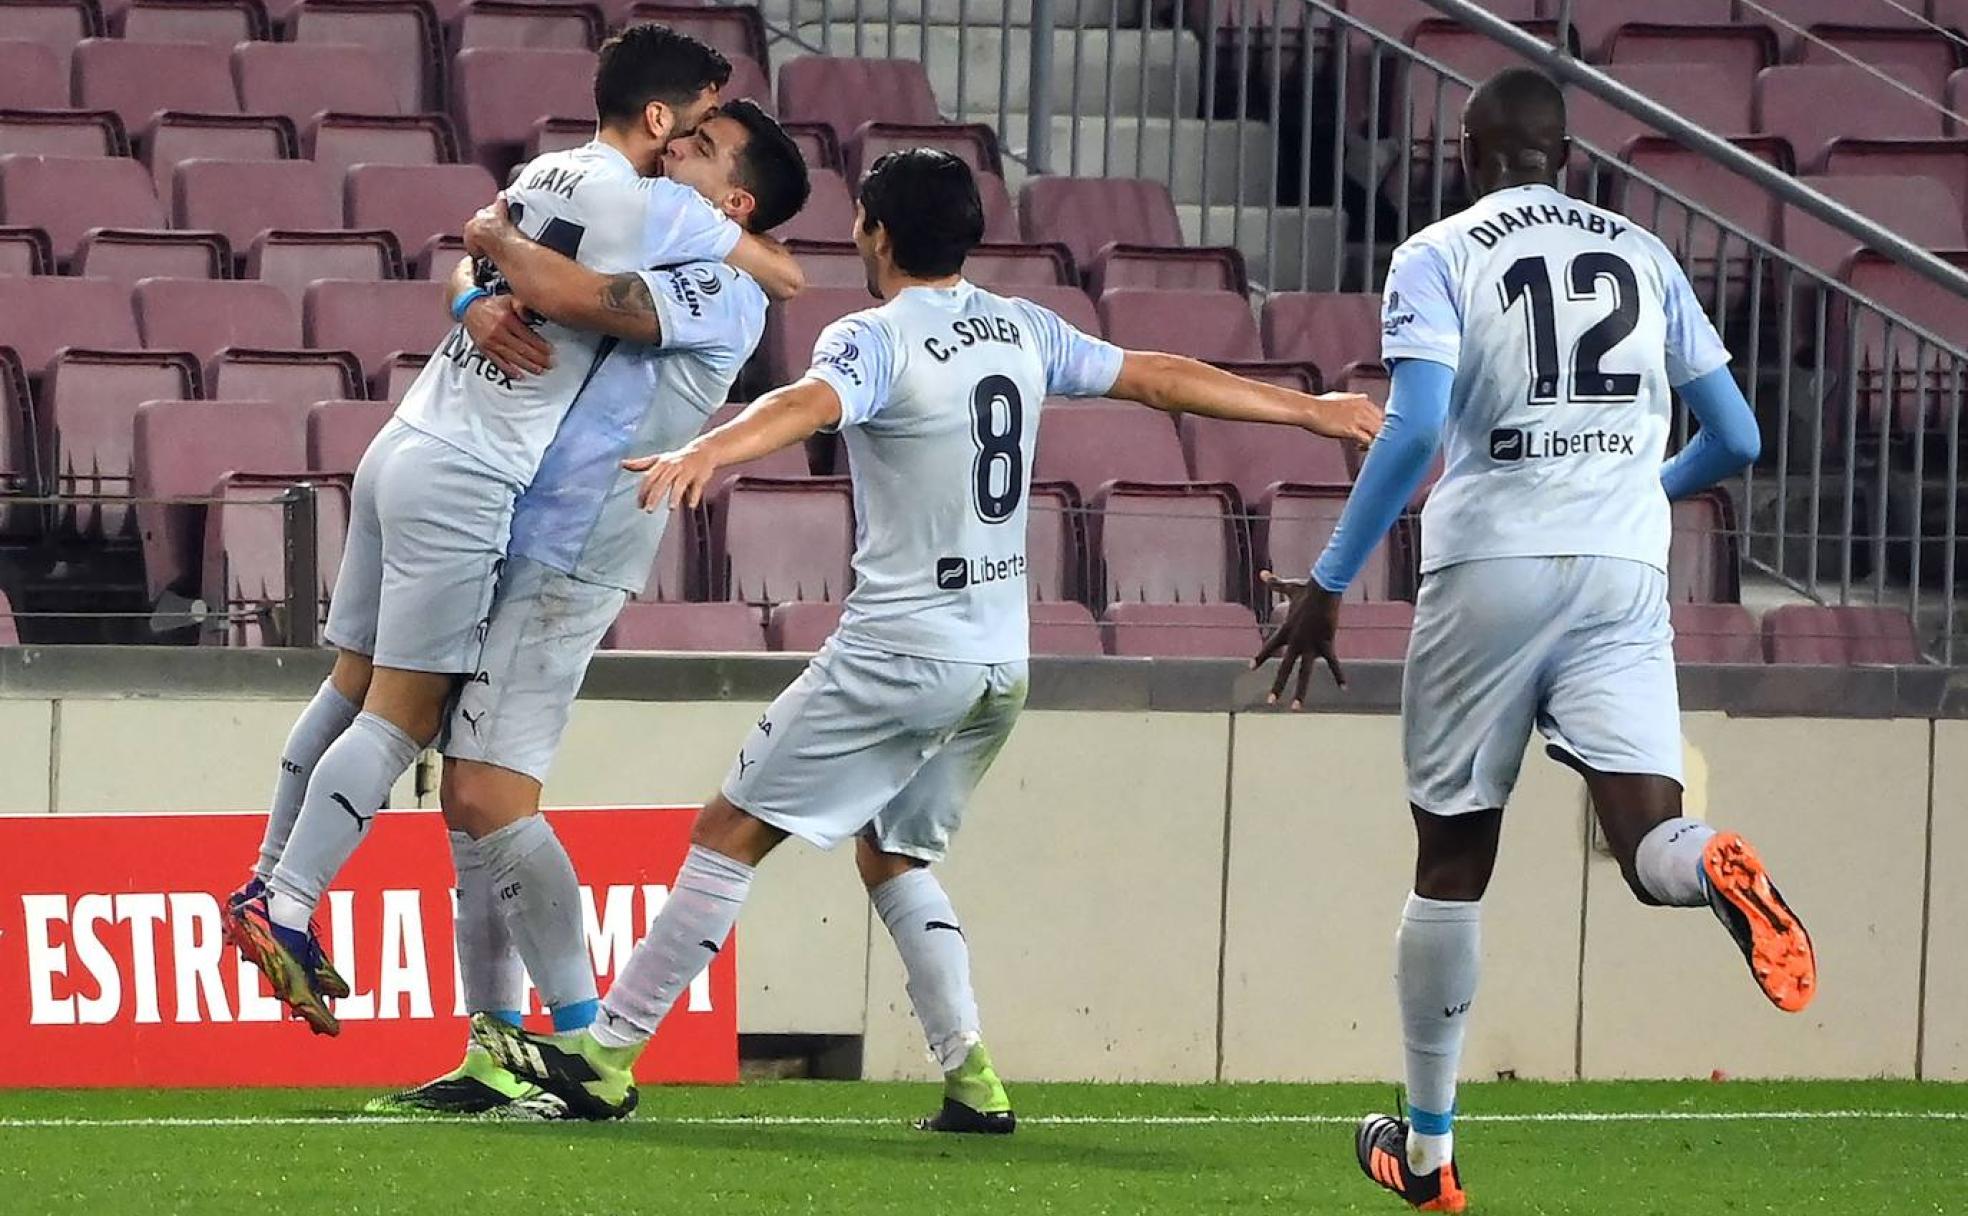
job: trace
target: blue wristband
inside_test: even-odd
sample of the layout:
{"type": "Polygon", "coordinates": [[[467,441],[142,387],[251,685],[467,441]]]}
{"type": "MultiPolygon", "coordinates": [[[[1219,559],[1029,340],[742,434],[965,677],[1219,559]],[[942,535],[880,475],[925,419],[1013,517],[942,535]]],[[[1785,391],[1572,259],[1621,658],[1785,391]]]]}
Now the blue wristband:
{"type": "Polygon", "coordinates": [[[462,322],[465,314],[469,307],[479,299],[488,298],[492,294],[483,287],[474,286],[455,300],[452,304],[450,311],[454,322],[462,322]]]}

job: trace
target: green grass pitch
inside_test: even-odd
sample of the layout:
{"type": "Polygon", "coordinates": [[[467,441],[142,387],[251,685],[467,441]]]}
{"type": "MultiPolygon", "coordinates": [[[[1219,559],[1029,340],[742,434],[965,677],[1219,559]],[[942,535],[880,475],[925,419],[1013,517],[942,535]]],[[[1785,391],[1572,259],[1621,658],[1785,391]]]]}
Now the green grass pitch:
{"type": "MultiPolygon", "coordinates": [[[[1381,1213],[1406,1210],[1366,1182],[1352,1161],[1351,1120],[1393,1102],[1390,1086],[1201,1086],[1017,1085],[1012,1090],[1025,1124],[1013,1138],[935,1138],[906,1125],[938,1099],[934,1086],[775,1081],[729,1088],[647,1089],[637,1118],[616,1125],[364,1121],[356,1114],[368,1093],[334,1090],[0,1092],[0,1213],[424,1213],[457,1216],[497,1213],[986,1213],[1381,1213]]],[[[1498,1084],[1466,1087],[1458,1143],[1473,1212],[1488,1216],[1704,1216],[1745,1213],[1895,1216],[1968,1211],[1968,1087],[1931,1083],[1498,1084]]]]}

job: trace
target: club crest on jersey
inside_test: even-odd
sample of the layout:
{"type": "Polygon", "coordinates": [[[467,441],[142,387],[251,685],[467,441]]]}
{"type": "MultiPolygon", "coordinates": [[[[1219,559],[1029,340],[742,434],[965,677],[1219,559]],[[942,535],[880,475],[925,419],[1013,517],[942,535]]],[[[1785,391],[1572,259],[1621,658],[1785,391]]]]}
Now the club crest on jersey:
{"type": "Polygon", "coordinates": [[[1414,322],[1417,318],[1415,313],[1410,310],[1404,311],[1401,299],[1398,291],[1389,291],[1386,296],[1383,313],[1383,335],[1393,336],[1402,328],[1414,322]]]}
{"type": "Polygon", "coordinates": [[[704,269],[697,269],[690,272],[692,282],[698,291],[705,296],[713,296],[721,292],[724,284],[715,271],[704,269]]]}
{"type": "Polygon", "coordinates": [[[821,354],[816,361],[830,368],[859,386],[864,385],[864,380],[859,370],[855,365],[860,358],[860,352],[857,344],[852,339],[842,338],[834,349],[821,354]]]}

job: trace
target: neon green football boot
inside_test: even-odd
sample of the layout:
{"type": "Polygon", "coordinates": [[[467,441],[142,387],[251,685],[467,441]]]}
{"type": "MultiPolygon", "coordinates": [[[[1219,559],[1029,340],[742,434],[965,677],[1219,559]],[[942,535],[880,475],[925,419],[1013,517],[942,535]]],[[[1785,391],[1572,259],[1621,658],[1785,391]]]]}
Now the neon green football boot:
{"type": "Polygon", "coordinates": [[[370,1114],[423,1114],[475,1116],[542,1094],[542,1088],[513,1074],[494,1060],[487,1050],[472,1042],[459,1066],[439,1077],[412,1088],[370,1100],[363,1109],[370,1114]]]}
{"type": "Polygon", "coordinates": [[[1010,1134],[1015,1130],[1016,1120],[1005,1087],[997,1074],[985,1045],[979,1041],[972,1044],[962,1064],[946,1074],[943,1106],[937,1114],[918,1121],[916,1127],[926,1131],[961,1134],[1010,1134]]]}
{"type": "Polygon", "coordinates": [[[586,1029],[550,1035],[531,1034],[483,1012],[471,1018],[471,1037],[498,1063],[521,1079],[532,1081],[548,1093],[562,1100],[573,1113],[590,1121],[626,1118],[636,1107],[639,1098],[632,1070],[645,1045],[613,1049],[600,1044],[586,1029]]]}

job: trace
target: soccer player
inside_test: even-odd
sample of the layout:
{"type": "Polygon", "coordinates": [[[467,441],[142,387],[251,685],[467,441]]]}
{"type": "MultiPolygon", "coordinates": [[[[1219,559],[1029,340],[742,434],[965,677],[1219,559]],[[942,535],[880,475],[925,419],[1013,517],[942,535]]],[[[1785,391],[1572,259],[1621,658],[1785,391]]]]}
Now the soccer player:
{"type": "MultiPolygon", "coordinates": [[[[499,349],[516,374],[551,365],[552,351],[515,316],[521,310],[621,340],[560,429],[514,512],[511,543],[479,664],[446,724],[441,798],[457,876],[456,940],[466,1007],[519,1024],[528,973],[563,1031],[591,1021],[596,991],[573,872],[559,865],[538,802],[589,660],[628,597],[646,583],[667,521],[667,511],[642,512],[636,498],[640,477],[620,467],[627,454],[679,447],[695,436],[726,395],[763,333],[767,299],[755,282],[729,265],[703,261],[650,271],[604,276],[527,239],[497,202],[465,227],[468,250],[494,263],[514,294],[470,303],[464,324],[483,350],[499,349]]],[[[800,149],[753,101],[728,101],[689,138],[672,140],[664,158],[665,177],[696,190],[750,232],[764,233],[791,218],[807,200],[810,182],[800,149]]],[[[424,1085],[370,1103],[370,1111],[415,1110],[472,1115],[532,1098],[540,1091],[497,1065],[483,1049],[470,1045],[460,1067],[424,1085]]],[[[538,1112],[566,1109],[554,1100],[527,1105],[538,1112]]]]}
{"type": "Polygon", "coordinates": [[[1482,84],[1463,110],[1462,161],[1477,202],[1409,239],[1394,255],[1385,291],[1383,353],[1394,378],[1386,425],[1308,582],[1275,580],[1291,610],[1257,660],[1283,655],[1271,698],[1276,701],[1297,664],[1296,709],[1318,658],[1341,677],[1332,646],[1342,594],[1415,491],[1439,444],[1446,444],[1446,469],[1423,510],[1420,593],[1403,690],[1404,758],[1419,848],[1415,877],[1396,939],[1396,980],[1406,1048],[1408,1118],[1369,1116],[1357,1130],[1357,1160],[1371,1179],[1421,1210],[1463,1212],[1466,1201],[1453,1151],[1456,1073],[1478,977],[1481,902],[1496,858],[1501,817],[1533,725],[1547,737],[1550,755],[1581,772],[1608,842],[1632,891],[1646,905],[1710,908],[1739,945],[1763,991],[1781,1010],[1800,1011],[1816,994],[1810,939],[1743,838],[1682,816],[1682,741],[1666,591],[1671,500],[1688,496],[1749,464],[1759,452],[1757,422],[1727,369],[1729,356],[1668,249],[1631,221],[1555,190],[1570,150],[1562,92],[1537,71],[1511,68],[1482,84]],[[1694,442],[1663,464],[1674,389],[1703,424],[1694,442]]]}
{"type": "Polygon", "coordinates": [[[962,922],[929,867],[943,858],[971,793],[1011,731],[1027,694],[1026,503],[1041,404],[1048,395],[1122,397],[1163,410],[1286,425],[1363,441],[1377,428],[1379,411],[1362,396],[1315,397],[1247,381],[1180,356],[1125,351],[1078,332],[1043,307],[979,290],[960,277],[966,255],[982,238],[983,212],[969,168],[944,152],[920,149],[884,155],[861,182],[853,233],[879,307],[837,321],[820,335],[809,374],[678,450],[628,462],[646,473],[642,503],[698,502],[719,469],[761,457],[825,429],[840,429],[849,450],[857,506],[856,579],[837,633],[759,721],[694,828],[693,846],[658,917],[613,984],[592,1027],[569,1035],[529,1036],[497,1018],[474,1017],[473,1036],[505,1064],[591,1117],[622,1117],[637,1104],[631,1067],[674,1002],[726,941],[762,859],[790,833],[825,849],[855,837],[860,873],[904,963],[912,1003],[946,1079],[943,1109],[921,1125],[934,1131],[1004,1133],[1016,1126],[1010,1103],[983,1043],[962,922]]]}
{"type": "MultiPolygon", "coordinates": [[[[311,916],[326,887],[364,837],[390,788],[437,733],[458,679],[476,671],[516,502],[564,419],[604,369],[615,343],[591,333],[549,325],[554,365],[536,376],[514,381],[456,329],[432,358],[361,462],[355,479],[349,534],[325,633],[339,652],[332,672],[289,735],[254,878],[227,900],[227,936],[265,973],[276,996],[320,1034],[340,1032],[328,1002],[348,989],[320,947],[311,916]]],[[[599,55],[595,84],[598,131],[592,143],[534,160],[511,197],[531,236],[607,273],[632,271],[669,262],[729,260],[787,293],[799,286],[798,268],[781,249],[743,231],[687,185],[648,178],[672,137],[690,132],[712,111],[730,66],[715,50],[662,27],[645,24],[611,38],[599,55]]],[[[548,829],[528,864],[538,872],[572,868],[548,829]]]]}

